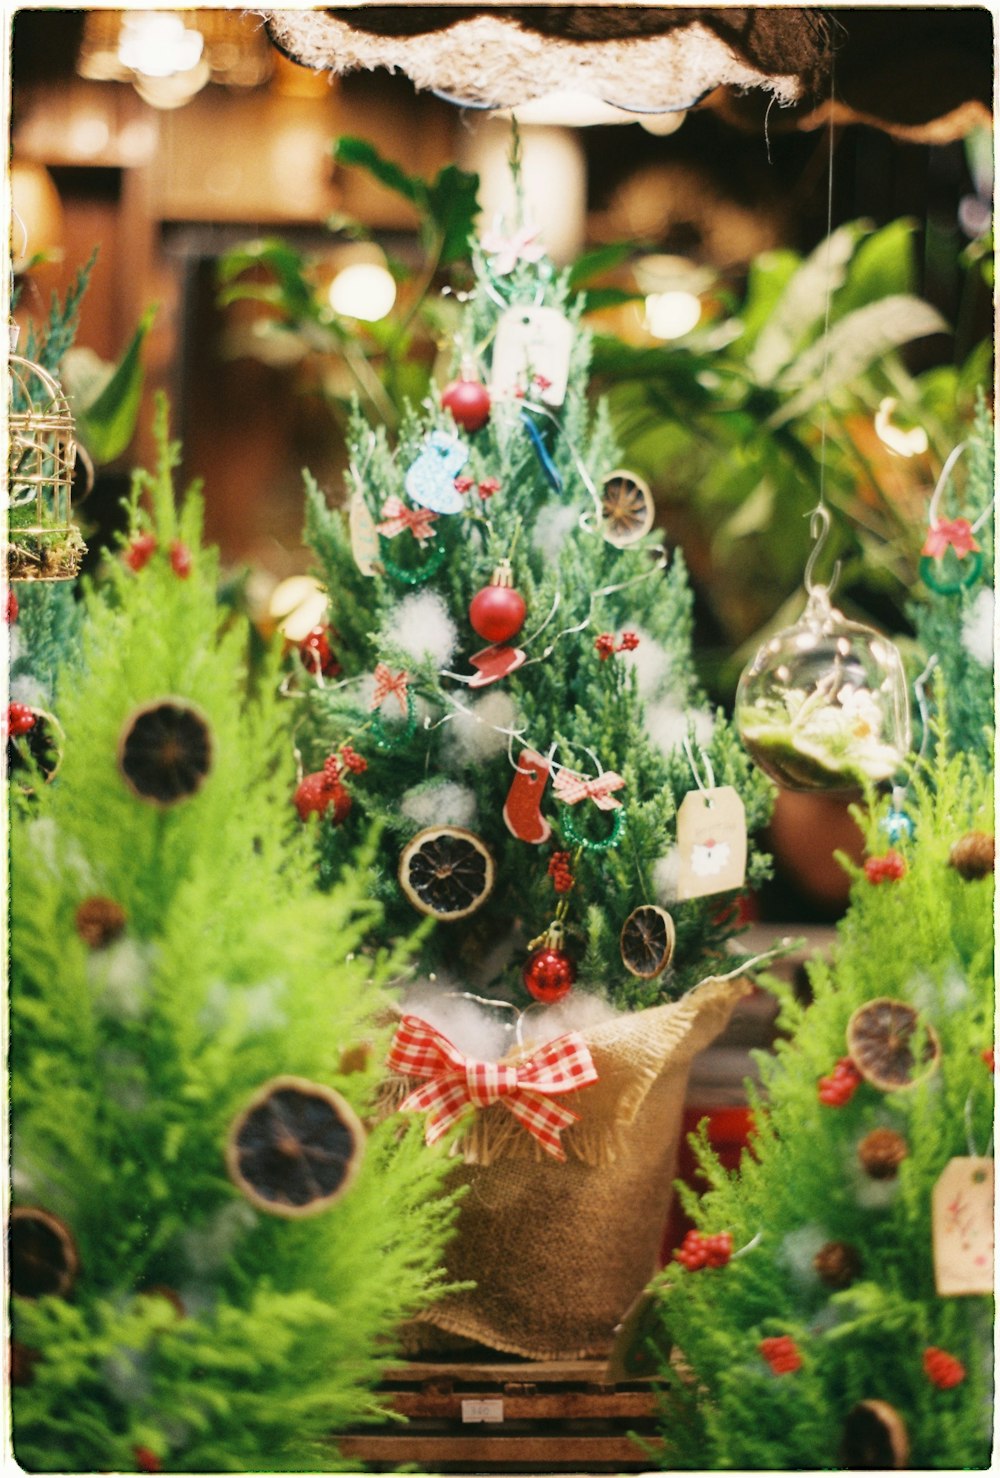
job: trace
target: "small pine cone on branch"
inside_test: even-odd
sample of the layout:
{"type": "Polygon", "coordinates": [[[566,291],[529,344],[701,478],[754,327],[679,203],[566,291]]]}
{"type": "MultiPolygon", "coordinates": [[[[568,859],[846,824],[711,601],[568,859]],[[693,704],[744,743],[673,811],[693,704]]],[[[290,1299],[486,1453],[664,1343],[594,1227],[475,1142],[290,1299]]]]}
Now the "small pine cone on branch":
{"type": "Polygon", "coordinates": [[[77,932],[91,950],[104,949],[122,935],[126,926],[127,918],[124,908],[114,900],[101,896],[94,896],[80,902],[75,914],[75,927],[77,932]]]}
{"type": "Polygon", "coordinates": [[[856,1249],[849,1244],[841,1241],[830,1241],[820,1248],[813,1261],[814,1268],[821,1281],[828,1287],[839,1290],[849,1287],[860,1274],[862,1264],[860,1256],[856,1249]]]}
{"type": "Polygon", "coordinates": [[[965,881],[970,881],[981,879],[993,873],[995,869],[995,839],[993,835],[977,831],[971,831],[953,845],[949,854],[949,863],[965,881]]]}
{"type": "Polygon", "coordinates": [[[899,1166],[909,1153],[906,1140],[897,1131],[887,1128],[877,1128],[864,1137],[858,1146],[858,1157],[866,1174],[876,1180],[887,1180],[896,1177],[899,1166]]]}

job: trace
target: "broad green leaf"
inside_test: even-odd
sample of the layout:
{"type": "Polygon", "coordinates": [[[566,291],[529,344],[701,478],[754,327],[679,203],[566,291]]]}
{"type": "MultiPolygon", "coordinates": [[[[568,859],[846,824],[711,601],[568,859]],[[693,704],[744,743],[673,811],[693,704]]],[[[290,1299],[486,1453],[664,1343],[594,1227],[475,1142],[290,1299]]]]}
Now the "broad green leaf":
{"type": "Polygon", "coordinates": [[[110,463],[126,449],[134,434],[140,406],[143,378],[141,347],[154,320],[156,311],[155,307],[147,310],[123,356],[93,401],[77,410],[78,436],[96,464],[110,463]]]}
{"type": "Polygon", "coordinates": [[[643,301],[643,295],[639,292],[613,287],[585,289],[579,292],[579,297],[582,303],[582,312],[587,313],[643,301]]]}
{"type": "Polygon", "coordinates": [[[466,172],[453,165],[449,165],[441,170],[427,191],[427,209],[442,241],[439,257],[440,264],[447,265],[468,256],[473,223],[479,212],[478,194],[479,175],[466,172]]]}
{"type": "Polygon", "coordinates": [[[750,265],[745,302],[738,313],[743,325],[743,332],[739,342],[743,345],[752,344],[772,313],[779,299],[801,262],[799,255],[791,250],[783,249],[761,253],[750,265]]]}
{"type": "Polygon", "coordinates": [[[908,295],[896,295],[862,307],[832,326],[829,335],[810,346],[782,378],[778,387],[783,393],[798,390],[773,412],[769,419],[771,428],[780,426],[812,409],[818,402],[859,377],[880,357],[908,342],[927,335],[949,331],[947,323],[936,309],[922,300],[908,295]]]}
{"type": "Polygon", "coordinates": [[[379,182],[408,201],[424,214],[428,212],[428,187],[421,177],[407,174],[400,166],[384,157],[370,141],[356,136],[342,135],[334,141],[332,152],[335,163],[365,170],[379,182]]]}
{"type": "Polygon", "coordinates": [[[620,242],[605,245],[583,254],[571,265],[568,281],[571,289],[578,289],[587,281],[603,272],[613,270],[634,255],[636,248],[636,242],[620,242]]]}
{"type": "Polygon", "coordinates": [[[752,378],[762,385],[771,385],[824,318],[827,296],[842,285],[859,236],[867,229],[865,223],[854,222],[841,227],[818,245],[791,277],[767,321],[762,327],[746,362],[752,378]]]}
{"type": "Polygon", "coordinates": [[[312,316],[316,308],[313,288],[306,275],[303,257],[280,239],[272,238],[247,243],[226,254],[220,261],[217,270],[218,281],[227,289],[221,296],[222,303],[234,301],[239,297],[259,296],[265,301],[278,301],[292,317],[312,316]],[[233,284],[243,273],[260,266],[266,267],[274,276],[281,295],[277,298],[266,297],[252,290],[253,285],[244,285],[239,292],[233,284]]]}
{"type": "Polygon", "coordinates": [[[890,223],[861,242],[849,266],[845,283],[837,294],[834,306],[834,315],[838,319],[864,305],[890,296],[914,292],[916,275],[913,248],[913,235],[916,223],[911,219],[903,218],[890,223]]]}
{"type": "Polygon", "coordinates": [[[726,521],[721,530],[724,537],[730,540],[735,540],[749,534],[761,532],[768,528],[774,515],[776,491],[775,486],[769,479],[765,478],[759,482],[754,490],[743,502],[733,515],[726,521]]]}

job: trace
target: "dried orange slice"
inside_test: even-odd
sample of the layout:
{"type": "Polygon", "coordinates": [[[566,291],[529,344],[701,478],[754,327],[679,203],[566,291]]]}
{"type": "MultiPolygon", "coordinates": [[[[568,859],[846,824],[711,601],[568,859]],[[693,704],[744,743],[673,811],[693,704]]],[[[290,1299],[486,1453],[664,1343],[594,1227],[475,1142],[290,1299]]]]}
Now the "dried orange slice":
{"type": "Polygon", "coordinates": [[[306,1217],[325,1210],[344,1194],[352,1182],[363,1158],[365,1139],[364,1128],[351,1106],[334,1089],[288,1074],[274,1078],[262,1086],[232,1124],[226,1146],[226,1165],[231,1178],[246,1198],[259,1209],[280,1217],[306,1217]]]}
{"type": "Polygon", "coordinates": [[[627,547],[647,535],[653,526],[655,509],[649,486],[633,473],[617,468],[605,477],[602,486],[603,537],[618,548],[627,547]]]}
{"type": "Polygon", "coordinates": [[[196,706],[182,699],[168,698],[139,708],[126,723],[119,741],[118,760],[119,769],[129,786],[140,799],[161,807],[170,806],[191,796],[199,790],[211,767],[213,754],[211,729],[205,716],[196,706]]]}
{"type": "Polygon", "coordinates": [[[632,974],[644,979],[650,979],[661,973],[671,961],[675,945],[675,927],[672,917],[660,907],[649,904],[636,908],[627,918],[620,934],[620,951],[623,964],[632,974]]]}
{"type": "Polygon", "coordinates": [[[909,1441],[905,1425],[897,1410],[882,1400],[865,1400],[858,1403],[847,1413],[840,1456],[847,1469],[892,1470],[907,1468],[909,1455],[909,1441]]]}
{"type": "Polygon", "coordinates": [[[10,1288],[14,1295],[30,1299],[48,1295],[66,1296],[72,1288],[79,1270],[79,1258],[74,1240],[67,1226],[56,1216],[38,1207],[17,1207],[10,1212],[8,1245],[10,1288]]]}
{"type": "Polygon", "coordinates": [[[7,771],[26,795],[34,794],[32,783],[35,770],[45,783],[51,781],[59,769],[63,757],[64,735],[62,728],[53,715],[43,710],[25,706],[34,721],[30,727],[20,734],[8,733],[6,747],[7,771]]]}
{"type": "Polygon", "coordinates": [[[911,1086],[934,1069],[940,1055],[940,1044],[932,1028],[920,1019],[919,1013],[908,1003],[888,998],[878,998],[864,1004],[853,1013],[848,1023],[846,1035],[848,1052],[859,1073],[872,1085],[885,1091],[893,1091],[911,1086]],[[916,1035],[923,1038],[921,1062],[915,1060],[913,1039],[916,1035]]]}
{"type": "Polygon", "coordinates": [[[399,882],[408,899],[420,912],[443,921],[459,920],[475,912],[488,897],[494,884],[495,870],[492,854],[479,837],[466,829],[450,826],[425,828],[416,834],[402,851],[399,864],[399,882]]]}

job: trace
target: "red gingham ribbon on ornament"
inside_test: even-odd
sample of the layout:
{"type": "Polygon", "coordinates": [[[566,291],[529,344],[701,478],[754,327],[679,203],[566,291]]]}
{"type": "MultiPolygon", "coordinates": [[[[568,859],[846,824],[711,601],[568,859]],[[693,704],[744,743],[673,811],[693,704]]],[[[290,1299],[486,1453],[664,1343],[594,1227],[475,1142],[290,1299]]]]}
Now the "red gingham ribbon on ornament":
{"type": "Polygon", "coordinates": [[[612,797],[611,792],[621,789],[625,784],[624,778],[615,772],[606,772],[592,780],[563,769],[556,774],[553,787],[556,798],[573,806],[585,798],[591,798],[601,810],[619,809],[621,803],[612,797]]]}
{"type": "Polygon", "coordinates": [[[431,526],[438,516],[435,512],[421,507],[409,509],[398,496],[392,495],[385,502],[382,509],[383,521],[377,525],[377,532],[388,538],[393,538],[408,528],[420,543],[431,537],[436,537],[436,531],[431,526]]]}
{"type": "Polygon", "coordinates": [[[944,554],[948,547],[952,547],[959,559],[963,559],[965,555],[980,548],[976,540],[970,523],[965,518],[957,518],[953,520],[939,520],[930,528],[921,552],[923,556],[940,559],[944,554]]]}
{"type": "Polygon", "coordinates": [[[528,1058],[518,1063],[489,1062],[465,1057],[446,1037],[420,1018],[406,1014],[398,1028],[387,1056],[387,1068],[402,1075],[430,1080],[410,1094],[400,1106],[400,1112],[427,1112],[425,1139],[432,1145],[456,1123],[468,1106],[483,1107],[500,1101],[545,1150],[559,1160],[567,1159],[560,1141],[561,1132],[580,1117],[549,1097],[573,1092],[598,1080],[591,1055],[579,1032],[570,1032],[542,1046],[528,1058]]]}
{"type": "Polygon", "coordinates": [[[375,687],[369,706],[369,711],[374,711],[380,707],[387,697],[396,696],[404,716],[408,711],[407,698],[408,672],[403,670],[394,675],[385,663],[379,662],[375,670],[375,687]]]}

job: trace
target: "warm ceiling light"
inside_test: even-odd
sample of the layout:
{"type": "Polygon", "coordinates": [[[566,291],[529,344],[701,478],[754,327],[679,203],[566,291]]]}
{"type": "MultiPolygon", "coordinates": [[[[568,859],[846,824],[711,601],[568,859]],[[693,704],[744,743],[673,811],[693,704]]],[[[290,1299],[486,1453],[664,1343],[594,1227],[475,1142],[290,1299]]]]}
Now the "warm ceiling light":
{"type": "Polygon", "coordinates": [[[197,29],[188,28],[180,15],[172,12],[145,11],[124,15],[117,50],[118,57],[123,66],[145,77],[166,78],[194,69],[201,58],[205,41],[197,29]]]}
{"type": "Polygon", "coordinates": [[[328,595],[313,577],[305,575],[293,575],[279,582],[271,594],[268,606],[269,615],[277,624],[279,631],[290,641],[301,641],[324,622],[328,607],[328,595]]]}
{"type": "Polygon", "coordinates": [[[645,305],[646,328],[654,337],[663,340],[670,340],[682,337],[693,330],[700,320],[702,308],[699,298],[688,291],[676,290],[646,296],[645,305]]]}
{"type": "Polygon", "coordinates": [[[12,213],[15,229],[12,233],[12,269],[16,274],[25,270],[38,257],[51,259],[62,254],[63,210],[57,190],[49,172],[38,162],[15,159],[11,161],[9,177],[12,213]]]}
{"type": "Polygon", "coordinates": [[[253,87],[268,81],[272,70],[272,51],[258,23],[242,14],[224,9],[172,11],[140,10],[87,10],[77,69],[80,75],[90,80],[131,82],[144,100],[159,108],[175,108],[190,100],[210,80],[231,87],[253,87]]]}
{"type": "Polygon", "coordinates": [[[338,314],[368,322],[374,322],[386,317],[393,307],[396,297],[396,285],[392,276],[384,266],[370,262],[354,262],[336,274],[330,285],[328,297],[331,306],[338,314]]]}

